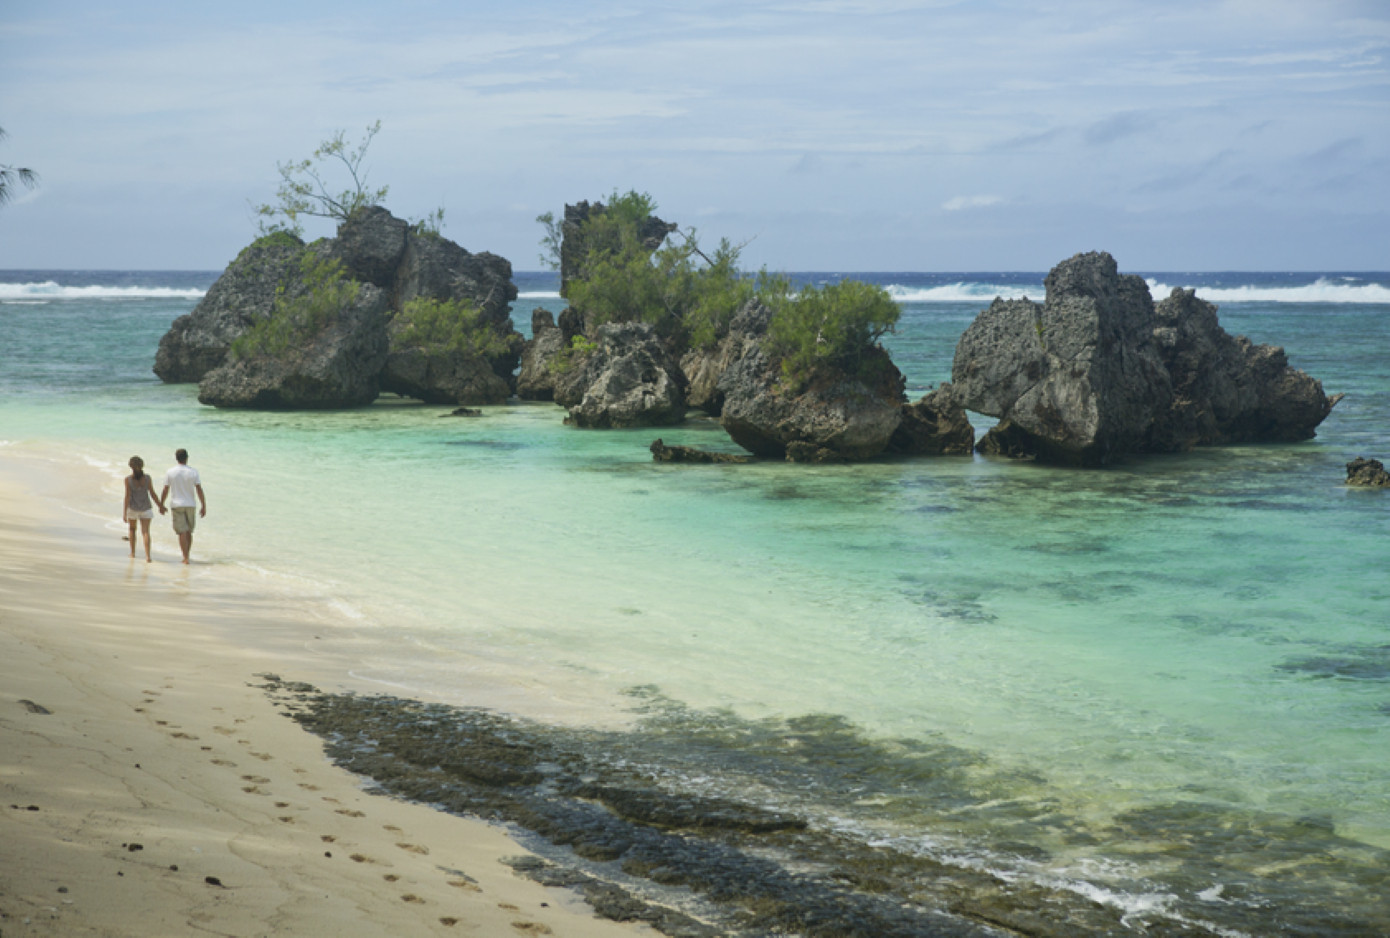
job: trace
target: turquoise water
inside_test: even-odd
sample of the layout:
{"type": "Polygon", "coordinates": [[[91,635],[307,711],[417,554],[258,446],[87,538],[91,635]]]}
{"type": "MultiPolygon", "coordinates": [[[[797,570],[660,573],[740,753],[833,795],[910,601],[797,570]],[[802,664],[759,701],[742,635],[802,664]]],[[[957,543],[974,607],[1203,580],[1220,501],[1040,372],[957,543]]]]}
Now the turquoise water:
{"type": "MultiPolygon", "coordinates": [[[[208,490],[210,512],[195,538],[196,576],[231,570],[303,605],[325,647],[349,657],[354,675],[388,689],[581,723],[620,720],[640,687],[693,709],[755,722],[834,714],[871,740],[908,739],[967,753],[968,809],[866,788],[860,814],[837,807],[832,823],[919,850],[940,850],[1053,881],[1123,906],[1195,917],[1238,875],[1264,884],[1272,903],[1329,904],[1333,883],[1339,906],[1385,910],[1359,871],[1382,860],[1355,845],[1390,849],[1390,493],[1346,489],[1344,463],[1359,455],[1390,460],[1390,293],[1380,280],[1209,274],[1197,292],[1218,302],[1226,329],[1286,347],[1294,363],[1346,396],[1312,441],[1140,459],[1103,471],[1064,470],[986,459],[910,459],[851,466],[671,466],[650,461],[650,440],[734,450],[716,423],[702,420],[662,431],[584,431],[562,426],[559,407],[519,402],[470,420],[394,398],[354,412],[290,414],[225,412],[199,406],[193,386],[162,386],[149,371],[160,334],[195,303],[200,284],[169,276],[107,290],[0,288],[0,458],[80,470],[101,481],[76,509],[116,525],[125,458],[140,452],[158,478],[176,445],[188,448],[208,490]],[[1247,863],[1136,850],[1139,840],[1178,841],[1214,817],[1309,822],[1310,848],[1346,864],[1289,877],[1256,857],[1247,863]],[[987,848],[1000,839],[1032,843],[1046,859],[1004,861],[987,848]],[[1142,834],[1134,817],[1173,817],[1142,834]],[[1179,861],[1187,879],[1165,875],[1179,861]]],[[[1040,275],[890,275],[905,314],[890,348],[916,394],[948,377],[954,341],[995,291],[1041,295],[1040,275]]],[[[561,303],[540,282],[523,285],[514,318],[561,303]]],[[[157,560],[175,560],[173,535],[156,527],[157,560]]],[[[728,785],[713,768],[698,785],[728,785]]]]}

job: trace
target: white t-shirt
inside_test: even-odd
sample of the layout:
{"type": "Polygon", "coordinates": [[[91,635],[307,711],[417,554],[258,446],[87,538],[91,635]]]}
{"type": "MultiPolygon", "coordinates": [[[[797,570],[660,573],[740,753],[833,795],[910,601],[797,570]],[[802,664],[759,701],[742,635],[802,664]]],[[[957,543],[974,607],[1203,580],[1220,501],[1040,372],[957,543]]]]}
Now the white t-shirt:
{"type": "Polygon", "coordinates": [[[197,507],[196,486],[200,485],[200,479],[198,471],[186,465],[177,465],[166,472],[165,485],[170,488],[169,507],[197,507]]]}

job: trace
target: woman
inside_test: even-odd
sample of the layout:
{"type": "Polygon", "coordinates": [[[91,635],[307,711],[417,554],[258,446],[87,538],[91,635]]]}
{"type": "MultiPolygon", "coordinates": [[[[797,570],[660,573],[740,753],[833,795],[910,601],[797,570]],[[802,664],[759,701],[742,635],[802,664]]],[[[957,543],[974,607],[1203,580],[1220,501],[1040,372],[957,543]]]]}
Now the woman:
{"type": "Polygon", "coordinates": [[[155,493],[151,477],[143,471],[143,460],[138,456],[132,456],[128,463],[133,473],[125,479],[125,495],[123,505],[123,516],[128,523],[131,557],[135,558],[137,521],[142,529],[147,562],[151,562],[151,544],[150,525],[153,515],[152,501],[157,504],[161,515],[167,511],[161,498],[155,493]]]}

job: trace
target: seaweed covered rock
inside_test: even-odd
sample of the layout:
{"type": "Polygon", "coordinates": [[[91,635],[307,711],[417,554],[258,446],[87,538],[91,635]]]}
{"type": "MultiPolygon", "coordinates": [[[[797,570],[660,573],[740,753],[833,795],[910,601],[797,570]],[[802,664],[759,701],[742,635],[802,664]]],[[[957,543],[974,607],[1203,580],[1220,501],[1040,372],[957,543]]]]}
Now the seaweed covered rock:
{"type": "Polygon", "coordinates": [[[305,266],[306,274],[288,286],[270,317],[242,336],[225,364],[205,374],[199,388],[199,402],[217,407],[265,409],[326,409],[366,405],[379,395],[378,377],[385,361],[390,310],[385,293],[377,287],[336,277],[336,265],[305,266]]]}
{"type": "Polygon", "coordinates": [[[951,383],[944,383],[914,404],[902,404],[901,409],[901,420],[890,440],[890,447],[895,452],[911,455],[971,455],[975,445],[974,429],[951,383]]]}
{"type": "MultiPolygon", "coordinates": [[[[1015,448],[1051,461],[1087,465],[1103,465],[1122,453],[1147,450],[1153,422],[1168,410],[1172,397],[1171,383],[1153,339],[1154,308],[1146,284],[1139,276],[1119,274],[1114,259],[1106,253],[1079,254],[1055,267],[1046,278],[1046,301],[1040,305],[1027,299],[1008,301],[998,299],[970,325],[956,347],[951,379],[965,408],[1002,419],[998,432],[1011,434],[1015,448]]],[[[992,429],[981,446],[990,449],[992,429]]]]}
{"type": "Polygon", "coordinates": [[[722,399],[720,422],[735,443],[756,455],[800,461],[864,460],[884,453],[900,421],[904,380],[882,348],[866,350],[867,360],[859,375],[834,367],[818,368],[804,385],[794,387],[783,380],[781,365],[769,354],[764,337],[773,314],[764,305],[754,302],[735,317],[725,340],[728,363],[717,381],[716,392],[722,399]]]}
{"type": "Polygon", "coordinates": [[[1359,457],[1347,464],[1347,485],[1369,487],[1390,487],[1390,474],[1379,460],[1359,457]]]}
{"type": "Polygon", "coordinates": [[[258,240],[243,250],[190,313],[177,318],[159,343],[153,370],[164,383],[195,383],[225,362],[233,342],[256,321],[269,315],[281,287],[296,277],[305,246],[301,240],[288,232],[279,232],[258,240]]]}
{"type": "Polygon", "coordinates": [[[637,322],[603,324],[595,332],[595,344],[589,349],[572,351],[568,367],[557,375],[553,400],[568,409],[567,425],[592,428],[608,428],[673,425],[684,421],[687,407],[681,373],[650,324],[637,322]]]}
{"type": "Polygon", "coordinates": [[[1177,288],[1155,307],[1156,325],[1153,336],[1170,377],[1174,394],[1170,412],[1157,428],[1154,443],[1158,449],[1183,450],[1193,446],[1245,442],[1285,442],[1309,439],[1340,398],[1325,395],[1321,383],[1289,365],[1282,347],[1253,344],[1246,336],[1230,336],[1218,323],[1215,306],[1196,297],[1194,291],[1177,288]]]}
{"type": "Polygon", "coordinates": [[[748,457],[743,455],[711,451],[679,445],[673,446],[665,444],[663,439],[658,438],[648,447],[653,455],[653,460],[657,462],[715,464],[722,463],[745,463],[749,461],[748,457]]]}

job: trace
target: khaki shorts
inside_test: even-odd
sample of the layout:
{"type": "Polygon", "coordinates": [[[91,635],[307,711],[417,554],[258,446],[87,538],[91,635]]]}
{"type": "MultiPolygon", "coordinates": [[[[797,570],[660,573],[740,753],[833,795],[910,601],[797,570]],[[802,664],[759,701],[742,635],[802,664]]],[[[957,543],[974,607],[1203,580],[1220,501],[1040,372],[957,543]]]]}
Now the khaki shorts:
{"type": "Polygon", "coordinates": [[[174,507],[170,509],[174,532],[180,534],[193,532],[196,524],[196,507],[174,507]]]}

